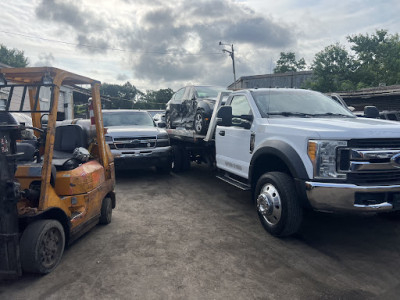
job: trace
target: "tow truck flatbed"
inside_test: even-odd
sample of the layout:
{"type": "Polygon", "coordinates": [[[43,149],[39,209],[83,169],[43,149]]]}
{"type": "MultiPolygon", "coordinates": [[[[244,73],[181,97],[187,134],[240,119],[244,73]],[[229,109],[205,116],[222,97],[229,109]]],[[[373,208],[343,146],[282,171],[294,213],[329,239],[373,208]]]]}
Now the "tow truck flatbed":
{"type": "Polygon", "coordinates": [[[231,92],[219,92],[210,121],[208,129],[205,135],[198,134],[193,130],[182,128],[170,129],[166,129],[169,136],[173,151],[173,171],[177,172],[186,170],[190,168],[190,162],[193,161],[197,163],[205,163],[211,166],[215,166],[215,140],[214,140],[216,125],[216,117],[219,107],[223,105],[222,100],[227,98],[231,92]]]}
{"type": "Polygon", "coordinates": [[[184,141],[194,143],[204,142],[206,135],[202,135],[198,134],[193,130],[190,130],[181,128],[178,128],[174,129],[166,129],[167,132],[173,144],[173,141],[177,140],[178,141],[184,141]]]}

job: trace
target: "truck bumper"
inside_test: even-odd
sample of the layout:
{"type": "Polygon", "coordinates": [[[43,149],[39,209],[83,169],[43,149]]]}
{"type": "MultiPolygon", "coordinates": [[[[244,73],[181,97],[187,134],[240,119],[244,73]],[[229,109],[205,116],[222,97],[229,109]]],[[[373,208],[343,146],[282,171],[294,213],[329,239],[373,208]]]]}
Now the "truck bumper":
{"type": "Polygon", "coordinates": [[[310,182],[306,181],[305,184],[307,197],[311,206],[316,210],[335,212],[386,212],[400,209],[400,185],[362,186],[352,184],[332,183],[310,182]]]}
{"type": "Polygon", "coordinates": [[[127,151],[117,151],[111,150],[114,158],[115,167],[119,169],[132,169],[148,167],[156,166],[157,167],[162,167],[169,163],[171,163],[172,159],[172,151],[170,146],[144,151],[135,150],[127,151]]]}

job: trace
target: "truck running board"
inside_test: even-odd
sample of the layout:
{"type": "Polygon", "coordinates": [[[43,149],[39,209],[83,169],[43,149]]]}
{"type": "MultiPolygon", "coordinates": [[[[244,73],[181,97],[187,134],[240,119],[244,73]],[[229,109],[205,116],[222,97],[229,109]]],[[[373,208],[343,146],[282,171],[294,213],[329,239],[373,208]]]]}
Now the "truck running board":
{"type": "Polygon", "coordinates": [[[244,191],[247,191],[251,189],[250,186],[250,185],[244,183],[229,176],[229,174],[225,173],[226,174],[222,174],[215,176],[218,178],[223,181],[228,183],[244,191]]]}

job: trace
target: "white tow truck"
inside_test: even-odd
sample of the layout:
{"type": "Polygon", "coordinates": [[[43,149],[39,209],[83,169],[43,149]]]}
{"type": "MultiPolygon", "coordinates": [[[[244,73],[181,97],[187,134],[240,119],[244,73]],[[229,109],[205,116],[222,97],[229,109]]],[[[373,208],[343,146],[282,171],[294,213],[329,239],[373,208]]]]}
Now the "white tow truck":
{"type": "Polygon", "coordinates": [[[397,215],[400,209],[400,123],[376,119],[358,118],[345,108],[330,98],[318,92],[296,89],[249,89],[235,91],[230,94],[225,104],[221,106],[221,99],[227,95],[220,94],[217,101],[207,134],[203,136],[197,135],[192,131],[178,129],[168,129],[174,155],[173,170],[178,171],[189,169],[191,161],[206,162],[212,165],[216,162],[219,178],[244,190],[251,190],[255,206],[262,224],[269,233],[275,236],[288,236],[298,231],[302,222],[304,209],[333,212],[374,212],[397,215]]]}

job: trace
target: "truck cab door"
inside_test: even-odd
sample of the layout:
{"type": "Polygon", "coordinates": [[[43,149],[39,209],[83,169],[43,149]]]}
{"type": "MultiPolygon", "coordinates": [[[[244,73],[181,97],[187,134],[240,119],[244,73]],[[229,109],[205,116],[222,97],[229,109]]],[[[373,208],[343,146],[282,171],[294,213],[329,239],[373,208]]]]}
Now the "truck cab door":
{"type": "Polygon", "coordinates": [[[216,157],[217,167],[221,169],[245,178],[248,178],[249,167],[251,158],[250,145],[251,137],[252,133],[251,129],[252,127],[253,113],[245,95],[235,95],[231,101],[232,113],[232,126],[217,126],[215,135],[216,151],[216,157]]]}

